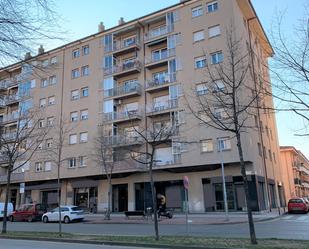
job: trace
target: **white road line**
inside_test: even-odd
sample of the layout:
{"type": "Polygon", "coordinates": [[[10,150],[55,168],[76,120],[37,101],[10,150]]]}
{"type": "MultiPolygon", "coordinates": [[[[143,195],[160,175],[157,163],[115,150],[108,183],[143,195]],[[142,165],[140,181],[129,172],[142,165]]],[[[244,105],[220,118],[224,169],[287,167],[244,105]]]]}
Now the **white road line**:
{"type": "Polygon", "coordinates": [[[282,217],[282,220],[288,220],[292,218],[293,217],[295,216],[287,215],[289,216],[286,216],[282,217]]]}

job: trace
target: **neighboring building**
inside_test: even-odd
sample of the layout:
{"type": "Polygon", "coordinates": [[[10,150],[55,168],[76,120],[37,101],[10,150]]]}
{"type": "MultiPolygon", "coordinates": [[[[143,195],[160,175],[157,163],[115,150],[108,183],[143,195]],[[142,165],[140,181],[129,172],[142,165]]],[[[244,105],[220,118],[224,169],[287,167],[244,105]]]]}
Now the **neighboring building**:
{"type": "Polygon", "coordinates": [[[297,150],[294,146],[280,146],[280,153],[282,178],[285,188],[285,195],[287,200],[291,198],[298,197],[309,197],[309,162],[307,158],[303,155],[301,151],[297,150]]]}
{"type": "MultiPolygon", "coordinates": [[[[190,181],[188,193],[191,212],[220,211],[224,209],[220,161],[224,160],[227,186],[228,204],[230,210],[245,210],[245,199],[237,149],[235,139],[227,133],[207,128],[189,113],[183,94],[191,93],[194,88],[199,95],[203,89],[199,84],[205,81],[205,66],[224,60],[225,46],[225,27],[229,27],[231,22],[235,22],[236,34],[244,39],[241,45],[245,51],[250,44],[255,52],[252,65],[256,74],[268,79],[267,60],[273,52],[250,1],[246,0],[224,1],[187,0],[129,22],[125,22],[121,19],[118,26],[105,30],[103,24],[99,24],[99,32],[95,34],[47,52],[40,50],[40,54],[23,62],[8,66],[0,71],[2,93],[11,97],[4,97],[1,107],[1,114],[4,120],[7,116],[11,117],[24,101],[17,95],[24,83],[33,106],[37,106],[44,111],[46,118],[42,121],[42,125],[59,124],[60,116],[77,124],[67,137],[63,157],[68,158],[61,168],[62,203],[73,204],[88,208],[97,206],[99,212],[106,208],[107,198],[107,182],[104,178],[102,168],[92,156],[98,131],[103,126],[108,135],[115,151],[134,146],[137,150],[141,145],[132,126],[145,127],[155,124],[160,126],[160,122],[173,122],[179,127],[177,136],[171,138],[169,144],[157,150],[156,155],[159,160],[155,168],[154,176],[157,192],[165,195],[167,207],[182,210],[184,201],[183,176],[187,175],[190,181]],[[41,66],[47,70],[40,71],[35,67],[28,66],[34,63],[41,66]],[[221,141],[223,152],[218,152],[217,141],[221,141]],[[198,141],[198,143],[181,144],[183,140],[198,141]]],[[[283,189],[280,171],[279,151],[275,115],[265,109],[251,118],[250,123],[257,128],[252,129],[242,136],[246,164],[253,209],[257,211],[275,207],[284,202],[283,189]]],[[[31,201],[42,202],[51,206],[56,205],[57,171],[56,166],[36,155],[24,169],[14,173],[10,200],[18,204],[31,201]],[[26,185],[24,197],[20,199],[19,186],[24,181],[26,185]]],[[[141,210],[151,205],[150,189],[148,175],[143,166],[129,159],[123,160],[118,158],[114,171],[113,184],[113,211],[118,212],[126,210],[141,210]]],[[[4,123],[7,132],[14,130],[14,119],[4,123]]],[[[47,149],[52,143],[53,136],[48,136],[43,144],[47,149]]],[[[273,106],[272,99],[266,96],[263,101],[265,106],[273,106]]],[[[5,181],[3,173],[0,178],[3,191],[5,181]]],[[[1,200],[5,197],[2,191],[1,200]]]]}

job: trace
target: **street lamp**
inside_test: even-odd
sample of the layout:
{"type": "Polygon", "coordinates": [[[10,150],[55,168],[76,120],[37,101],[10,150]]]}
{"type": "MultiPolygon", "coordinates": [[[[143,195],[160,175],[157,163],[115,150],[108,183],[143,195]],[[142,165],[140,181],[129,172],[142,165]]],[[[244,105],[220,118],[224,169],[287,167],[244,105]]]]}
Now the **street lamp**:
{"type": "Polygon", "coordinates": [[[226,186],[225,177],[224,164],[222,152],[222,149],[224,141],[225,140],[217,139],[218,148],[220,153],[221,164],[222,182],[223,190],[224,204],[225,216],[225,220],[227,221],[229,220],[228,209],[227,197],[226,186]]]}

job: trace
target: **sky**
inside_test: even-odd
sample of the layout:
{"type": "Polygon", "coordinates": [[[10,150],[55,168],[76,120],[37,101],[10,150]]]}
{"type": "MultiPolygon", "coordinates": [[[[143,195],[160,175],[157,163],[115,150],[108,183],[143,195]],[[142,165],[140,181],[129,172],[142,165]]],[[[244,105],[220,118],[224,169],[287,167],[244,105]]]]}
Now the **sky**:
{"type": "MultiPolygon", "coordinates": [[[[73,41],[97,32],[97,27],[99,22],[103,21],[106,28],[116,26],[120,17],[124,17],[125,21],[128,21],[171,5],[179,2],[179,0],[115,0],[111,1],[107,0],[90,0],[86,1],[76,0],[54,0],[56,10],[63,19],[60,23],[62,29],[66,31],[66,42],[73,41]]],[[[309,0],[251,0],[266,32],[269,33],[274,22],[274,16],[279,11],[285,13],[284,28],[288,33],[292,33],[293,25],[296,25],[297,19],[303,12],[304,3],[309,0]]],[[[303,121],[296,116],[290,113],[276,113],[279,140],[279,144],[283,146],[291,145],[300,150],[309,158],[309,138],[296,136],[295,135],[298,131],[303,128],[303,121]]],[[[63,44],[63,41],[51,43],[45,48],[50,49],[63,44]]],[[[223,0],[226,1],[233,1],[231,0],[223,0]]]]}

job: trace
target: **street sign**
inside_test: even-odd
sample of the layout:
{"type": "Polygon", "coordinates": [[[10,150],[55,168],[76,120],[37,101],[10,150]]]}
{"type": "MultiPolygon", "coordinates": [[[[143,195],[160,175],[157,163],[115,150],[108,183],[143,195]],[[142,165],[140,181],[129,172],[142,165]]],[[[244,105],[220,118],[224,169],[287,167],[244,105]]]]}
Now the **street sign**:
{"type": "Polygon", "coordinates": [[[20,194],[24,194],[25,190],[25,183],[20,183],[20,192],[19,190],[20,194]]]}
{"type": "Polygon", "coordinates": [[[184,176],[183,179],[183,184],[185,189],[188,190],[189,186],[189,180],[188,176],[184,176]]]}

